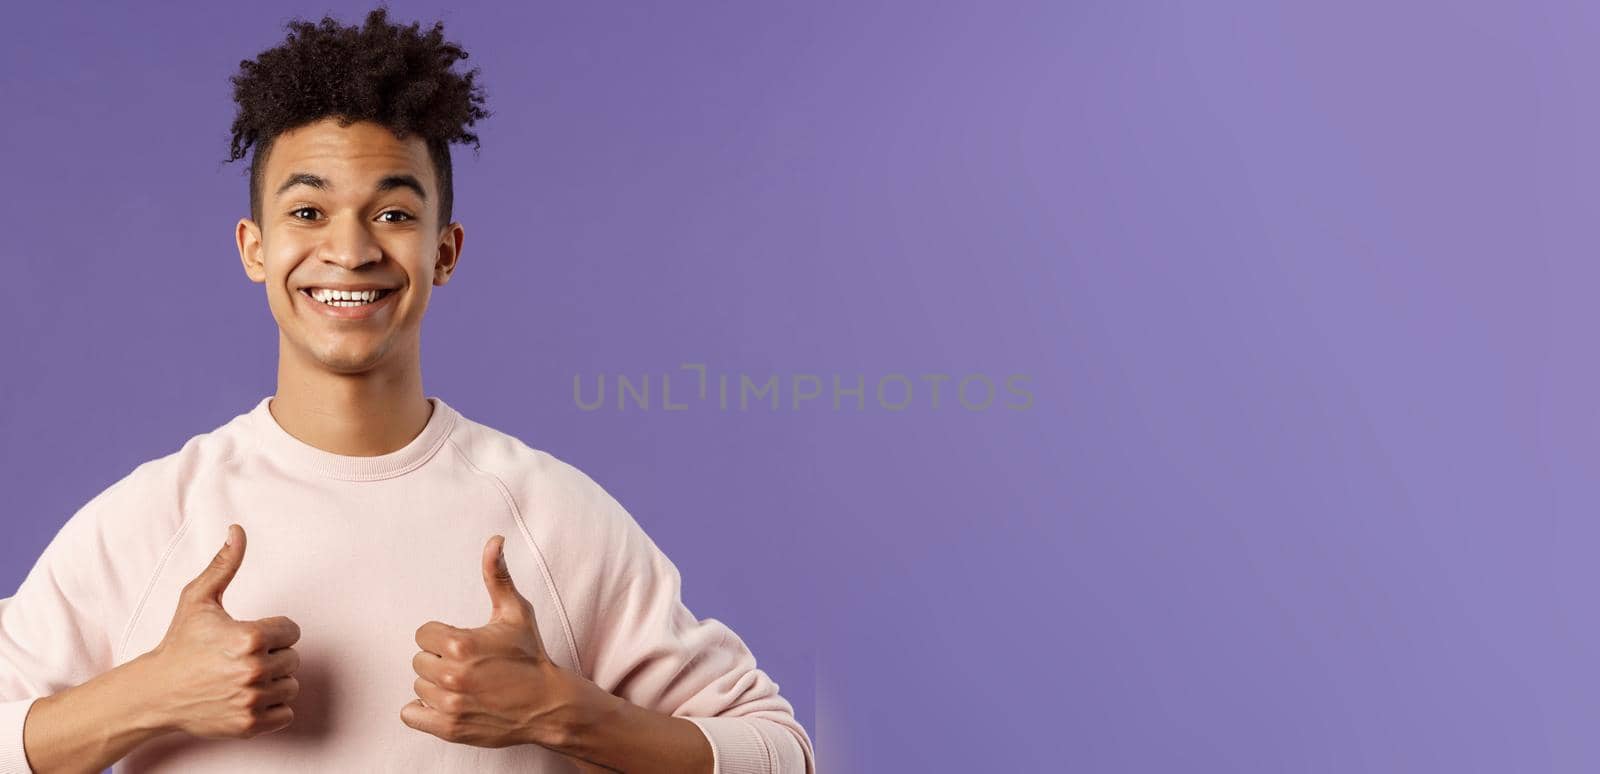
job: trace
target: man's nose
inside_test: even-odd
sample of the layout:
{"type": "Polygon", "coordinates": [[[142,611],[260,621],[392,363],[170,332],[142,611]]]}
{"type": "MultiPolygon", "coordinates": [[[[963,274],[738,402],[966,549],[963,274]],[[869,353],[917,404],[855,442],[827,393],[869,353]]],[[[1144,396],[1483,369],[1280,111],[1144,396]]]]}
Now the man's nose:
{"type": "Polygon", "coordinates": [[[341,219],[326,231],[327,239],[321,246],[319,256],[323,261],[339,265],[349,270],[354,270],[365,264],[380,260],[382,256],[381,248],[363,222],[358,217],[346,217],[341,219]]]}

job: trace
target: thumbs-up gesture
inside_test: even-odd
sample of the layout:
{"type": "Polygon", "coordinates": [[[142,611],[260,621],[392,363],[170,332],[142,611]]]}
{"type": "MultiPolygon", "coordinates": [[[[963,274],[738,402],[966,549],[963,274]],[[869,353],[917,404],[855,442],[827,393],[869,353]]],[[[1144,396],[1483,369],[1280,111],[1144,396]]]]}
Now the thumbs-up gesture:
{"type": "Polygon", "coordinates": [[[517,590],[503,558],[503,536],[495,535],[486,543],[480,566],[491,603],[489,623],[469,630],[430,620],[416,631],[416,643],[423,649],[413,657],[416,699],[402,707],[401,720],[408,726],[451,742],[491,748],[533,743],[559,750],[569,738],[574,718],[593,691],[605,694],[597,685],[551,661],[539,634],[532,605],[517,590]]]}
{"type": "Polygon", "coordinates": [[[235,523],[228,528],[229,539],[207,567],[183,588],[174,617],[161,643],[142,657],[154,665],[167,727],[201,737],[224,738],[247,738],[280,730],[293,722],[293,711],[288,704],[298,695],[299,685],[294,675],[300,658],[291,646],[301,637],[298,625],[283,615],[254,621],[236,621],[223,609],[222,595],[242,564],[245,552],[245,532],[235,523]]]}

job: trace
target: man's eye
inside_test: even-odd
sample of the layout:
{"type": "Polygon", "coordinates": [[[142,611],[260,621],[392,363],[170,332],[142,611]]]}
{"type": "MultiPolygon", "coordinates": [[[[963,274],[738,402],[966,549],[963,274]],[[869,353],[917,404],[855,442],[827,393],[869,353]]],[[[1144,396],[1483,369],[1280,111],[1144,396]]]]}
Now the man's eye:
{"type": "Polygon", "coordinates": [[[402,220],[394,220],[386,221],[392,223],[405,222],[413,219],[412,216],[405,212],[392,210],[380,214],[380,218],[390,215],[394,215],[401,216],[402,220]]]}
{"type": "Polygon", "coordinates": [[[314,208],[308,207],[302,207],[291,211],[289,216],[299,219],[307,219],[305,218],[299,218],[297,213],[308,212],[314,213],[318,211],[314,208]]]}

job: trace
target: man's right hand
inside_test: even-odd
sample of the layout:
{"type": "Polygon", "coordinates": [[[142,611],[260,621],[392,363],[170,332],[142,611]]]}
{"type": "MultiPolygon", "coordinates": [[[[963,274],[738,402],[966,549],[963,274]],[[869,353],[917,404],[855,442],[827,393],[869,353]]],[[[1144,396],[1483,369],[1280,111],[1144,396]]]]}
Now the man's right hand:
{"type": "Polygon", "coordinates": [[[299,681],[292,676],[299,666],[299,656],[291,646],[300,638],[299,626],[287,617],[279,616],[252,621],[236,621],[222,607],[222,595],[243,562],[246,547],[243,528],[233,523],[228,527],[230,539],[207,568],[184,587],[173,619],[162,641],[145,656],[163,696],[164,726],[202,738],[248,738],[286,728],[294,718],[290,704],[299,692],[299,681]]]}

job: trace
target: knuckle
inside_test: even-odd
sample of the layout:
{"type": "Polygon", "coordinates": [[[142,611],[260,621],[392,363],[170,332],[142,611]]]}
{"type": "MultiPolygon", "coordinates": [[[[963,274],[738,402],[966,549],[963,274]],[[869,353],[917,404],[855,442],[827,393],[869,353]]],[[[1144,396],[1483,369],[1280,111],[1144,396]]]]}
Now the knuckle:
{"type": "Polygon", "coordinates": [[[269,677],[267,667],[259,660],[253,659],[245,662],[240,671],[239,679],[243,684],[248,685],[261,682],[269,677]]]}
{"type": "Polygon", "coordinates": [[[457,693],[445,693],[440,700],[440,709],[445,712],[454,715],[462,713],[465,709],[465,697],[457,693]]]}
{"type": "Polygon", "coordinates": [[[248,628],[236,637],[236,645],[245,652],[254,652],[260,649],[264,643],[264,636],[258,629],[252,628],[248,628]]]}
{"type": "Polygon", "coordinates": [[[254,737],[259,736],[272,730],[274,726],[266,715],[260,714],[253,714],[249,720],[246,734],[250,737],[254,737]]]}
{"type": "Polygon", "coordinates": [[[255,719],[253,715],[247,713],[238,716],[231,722],[231,734],[235,736],[246,737],[253,735],[253,731],[255,726],[255,719]]]}
{"type": "Polygon", "coordinates": [[[471,642],[465,638],[458,636],[452,636],[445,641],[444,647],[448,656],[457,659],[464,659],[471,655],[471,642]]]}
{"type": "Polygon", "coordinates": [[[458,691],[464,689],[464,676],[454,670],[447,670],[440,673],[438,683],[440,686],[453,691],[458,691]]]}

